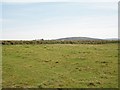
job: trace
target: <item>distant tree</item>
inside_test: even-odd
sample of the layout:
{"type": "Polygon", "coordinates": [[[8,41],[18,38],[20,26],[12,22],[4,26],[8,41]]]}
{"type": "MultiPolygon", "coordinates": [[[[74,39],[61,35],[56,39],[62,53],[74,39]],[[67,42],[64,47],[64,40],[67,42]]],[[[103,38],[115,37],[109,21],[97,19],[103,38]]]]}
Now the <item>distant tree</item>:
{"type": "Polygon", "coordinates": [[[44,41],[44,39],[40,39],[43,41],[44,41]]]}

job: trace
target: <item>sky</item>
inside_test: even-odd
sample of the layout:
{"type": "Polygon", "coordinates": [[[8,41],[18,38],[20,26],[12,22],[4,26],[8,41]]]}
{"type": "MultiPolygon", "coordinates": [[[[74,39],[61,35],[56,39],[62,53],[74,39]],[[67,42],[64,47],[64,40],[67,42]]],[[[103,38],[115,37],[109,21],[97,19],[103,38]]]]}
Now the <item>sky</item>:
{"type": "Polygon", "coordinates": [[[19,2],[15,2],[15,0],[11,0],[11,3],[6,0],[3,1],[5,2],[0,3],[0,11],[2,11],[2,15],[0,15],[0,23],[2,23],[2,27],[1,25],[0,28],[2,28],[2,35],[1,39],[4,40],[25,40],[44,39],[54,39],[68,37],[83,37],[102,38],[100,39],[109,38],[117,38],[118,36],[118,3],[111,0],[111,2],[94,2],[96,1],[90,2],[27,2],[27,0],[23,0],[26,1],[21,3],[19,2]]]}

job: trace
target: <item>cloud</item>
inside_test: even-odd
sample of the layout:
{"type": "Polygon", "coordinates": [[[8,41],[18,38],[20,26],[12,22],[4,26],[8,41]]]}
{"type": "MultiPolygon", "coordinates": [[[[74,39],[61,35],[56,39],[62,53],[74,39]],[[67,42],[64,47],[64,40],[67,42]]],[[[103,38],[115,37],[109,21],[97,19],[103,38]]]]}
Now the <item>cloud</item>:
{"type": "Polygon", "coordinates": [[[32,24],[28,26],[24,25],[20,27],[19,27],[5,28],[3,32],[3,39],[40,39],[42,38],[47,39],[51,39],[63,37],[80,36],[85,36],[89,37],[102,38],[117,37],[118,31],[117,33],[118,28],[117,27],[117,18],[115,17],[114,16],[111,20],[111,17],[85,17],[81,18],[79,17],[75,17],[72,21],[70,18],[72,17],[68,17],[63,19],[65,20],[62,22],[57,22],[55,21],[60,21],[60,18],[54,18],[45,23],[41,24],[36,24],[32,25],[32,24]],[[114,24],[112,23],[113,21],[114,23],[114,24]],[[79,20],[76,20],[77,19],[79,20]]]}
{"type": "Polygon", "coordinates": [[[118,2],[120,0],[1,0],[1,2],[118,2]]]}

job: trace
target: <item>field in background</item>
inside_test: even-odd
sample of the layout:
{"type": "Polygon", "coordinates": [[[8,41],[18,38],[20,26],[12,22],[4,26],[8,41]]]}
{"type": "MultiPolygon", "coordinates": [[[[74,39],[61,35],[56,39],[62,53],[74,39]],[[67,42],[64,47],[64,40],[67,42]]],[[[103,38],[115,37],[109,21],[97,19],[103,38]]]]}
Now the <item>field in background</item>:
{"type": "Polygon", "coordinates": [[[118,45],[116,44],[95,44],[97,45],[89,44],[42,44],[40,45],[3,45],[3,51],[2,56],[3,60],[3,87],[21,87],[30,88],[34,87],[41,88],[56,88],[60,87],[67,88],[69,87],[74,88],[102,88],[117,88],[118,86],[118,45]]]}

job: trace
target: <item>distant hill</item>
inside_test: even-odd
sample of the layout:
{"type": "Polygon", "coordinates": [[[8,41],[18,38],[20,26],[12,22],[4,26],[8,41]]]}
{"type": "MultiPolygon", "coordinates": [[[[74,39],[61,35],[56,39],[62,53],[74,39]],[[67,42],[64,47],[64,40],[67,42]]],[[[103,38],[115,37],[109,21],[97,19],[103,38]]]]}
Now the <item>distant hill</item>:
{"type": "Polygon", "coordinates": [[[65,38],[60,38],[55,40],[103,40],[101,39],[94,38],[84,37],[69,37],[65,38]]]}
{"type": "Polygon", "coordinates": [[[108,39],[104,39],[107,40],[120,40],[120,38],[106,38],[108,39]]]}

